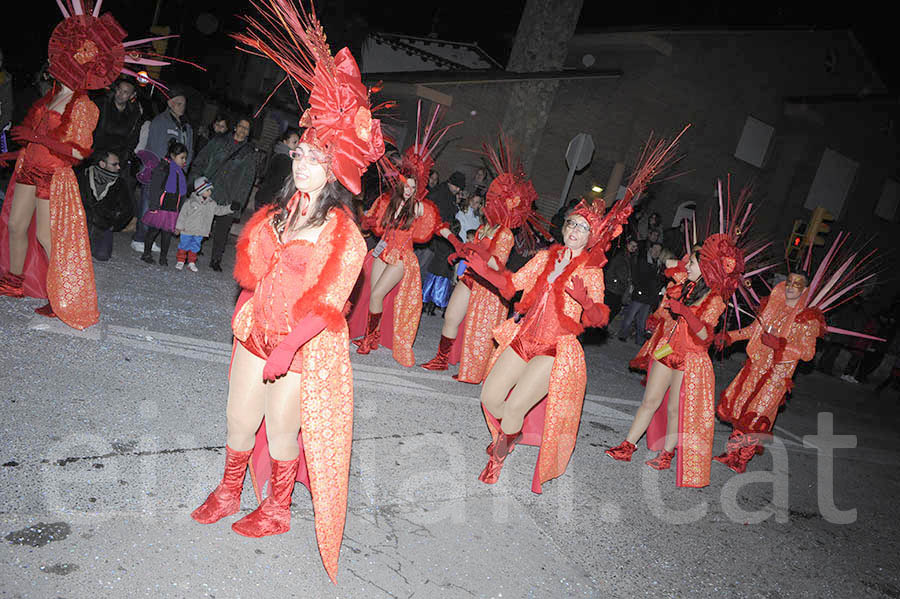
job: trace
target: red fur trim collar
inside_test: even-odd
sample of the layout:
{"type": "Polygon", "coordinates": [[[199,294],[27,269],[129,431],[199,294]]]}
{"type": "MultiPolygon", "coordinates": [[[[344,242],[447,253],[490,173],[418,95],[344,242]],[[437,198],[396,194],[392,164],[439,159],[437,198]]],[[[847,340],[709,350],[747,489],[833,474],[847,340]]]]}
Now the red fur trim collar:
{"type": "MultiPolygon", "coordinates": [[[[707,333],[707,337],[705,340],[700,338],[684,321],[683,325],[687,328],[688,333],[694,342],[701,346],[709,347],[713,341],[714,335],[714,331],[718,323],[711,325],[703,323],[707,333]]],[[[704,314],[709,302],[718,295],[714,291],[710,291],[702,301],[696,307],[695,313],[700,314],[704,314]]],[[[695,306],[689,306],[692,308],[695,306]]]]}
{"type": "Polygon", "coordinates": [[[236,244],[236,260],[233,276],[243,289],[254,290],[260,278],[253,274],[250,268],[250,262],[249,249],[251,236],[264,221],[268,221],[274,209],[271,205],[257,211],[251,218],[245,226],[236,244]]]}
{"type": "Polygon", "coordinates": [[[320,235],[326,235],[325,239],[316,243],[328,243],[330,251],[320,274],[315,284],[304,292],[292,308],[291,315],[294,320],[298,320],[311,313],[321,316],[325,319],[327,328],[331,330],[338,330],[346,322],[340,308],[331,307],[324,299],[328,291],[336,282],[341,273],[341,263],[342,257],[349,249],[351,234],[356,228],[354,220],[342,208],[332,211],[333,216],[331,221],[320,235]]]}
{"type": "MultiPolygon", "coordinates": [[[[589,252],[583,250],[580,255],[570,262],[559,276],[553,283],[551,292],[555,294],[555,303],[560,324],[568,331],[576,335],[580,334],[584,329],[581,324],[565,314],[563,308],[565,300],[565,284],[575,270],[589,259],[589,252]]],[[[556,244],[547,249],[548,255],[545,266],[531,290],[524,294],[522,298],[516,305],[515,310],[520,313],[525,313],[544,292],[545,288],[548,284],[548,276],[553,270],[556,259],[565,248],[561,245],[556,244]]]]}

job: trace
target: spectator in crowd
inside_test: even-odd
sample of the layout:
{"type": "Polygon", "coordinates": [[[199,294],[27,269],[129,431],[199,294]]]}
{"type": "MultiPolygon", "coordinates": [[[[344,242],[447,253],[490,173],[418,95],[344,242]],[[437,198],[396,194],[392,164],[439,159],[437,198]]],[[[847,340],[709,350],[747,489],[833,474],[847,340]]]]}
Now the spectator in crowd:
{"type": "Polygon", "coordinates": [[[491,181],[488,170],[483,167],[477,168],[477,170],[469,190],[470,194],[479,196],[484,198],[491,181]]]}
{"type": "Polygon", "coordinates": [[[227,135],[229,128],[229,124],[228,117],[223,113],[217,113],[212,122],[198,133],[197,146],[196,150],[198,154],[209,141],[219,136],[227,135]]]}
{"type": "Polygon", "coordinates": [[[176,258],[176,270],[182,270],[186,263],[189,270],[193,272],[198,272],[196,265],[197,254],[200,250],[202,239],[209,236],[218,205],[212,200],[213,186],[206,177],[197,177],[193,193],[186,199],[181,208],[176,224],[176,232],[180,237],[176,258]]]}
{"type": "Polygon", "coordinates": [[[7,143],[8,137],[8,130],[13,119],[14,109],[12,77],[7,71],[3,69],[4,59],[3,50],[0,48],[0,153],[4,153],[8,151],[7,143]]]}
{"type": "Polygon", "coordinates": [[[141,260],[152,265],[151,245],[159,235],[161,252],[160,250],[159,265],[168,266],[167,256],[171,238],[174,233],[181,204],[186,195],[187,189],[185,170],[187,159],[187,149],[183,143],[171,139],[165,156],[154,169],[148,186],[150,199],[148,210],[142,218],[147,230],[141,260]]]}
{"type": "Polygon", "coordinates": [[[295,128],[290,127],[282,135],[274,146],[266,173],[255,197],[255,206],[258,207],[272,203],[286,183],[287,179],[291,176],[292,160],[290,153],[298,147],[300,136],[299,131],[295,128]]]}
{"type": "Polygon", "coordinates": [[[630,238],[626,243],[624,249],[620,248],[611,258],[604,270],[605,286],[604,300],[610,311],[609,322],[612,322],[616,314],[620,311],[630,292],[632,283],[632,273],[638,250],[638,243],[630,238]]]}
{"type": "Polygon", "coordinates": [[[460,202],[461,206],[457,212],[455,217],[459,225],[459,237],[464,239],[469,231],[476,231],[482,223],[482,212],[484,197],[477,195],[468,195],[464,201],[460,202]]]}
{"type": "Polygon", "coordinates": [[[142,110],[140,104],[135,100],[136,96],[135,84],[129,79],[119,77],[110,92],[97,102],[99,113],[98,123],[94,133],[94,146],[103,149],[115,149],[122,168],[121,175],[130,178],[133,155],[137,145],[142,118],[142,110]]]}
{"type": "Polygon", "coordinates": [[[633,327],[636,342],[640,345],[645,342],[646,332],[645,324],[649,315],[659,305],[659,289],[664,283],[658,261],[662,248],[660,242],[646,243],[645,248],[641,250],[632,265],[632,286],[631,299],[624,313],[622,323],[617,337],[624,341],[631,333],[633,327]]]}
{"type": "MultiPolygon", "coordinates": [[[[435,306],[445,309],[449,299],[453,272],[452,268],[448,263],[448,259],[453,250],[449,242],[442,237],[435,235],[431,242],[431,247],[433,255],[429,263],[428,271],[423,278],[423,310],[432,314],[435,306]]],[[[457,210],[457,198],[461,191],[465,189],[466,183],[465,175],[458,171],[454,171],[446,181],[442,183],[434,190],[429,193],[429,199],[437,206],[442,222],[454,224],[457,210]]]]}
{"type": "Polygon", "coordinates": [[[661,223],[661,215],[657,212],[651,212],[645,211],[637,221],[637,238],[642,241],[649,239],[652,230],[657,233],[656,241],[662,240],[663,231],[661,223]]]}
{"type": "Polygon", "coordinates": [[[213,245],[209,268],[221,273],[221,262],[226,246],[230,230],[235,216],[239,217],[248,200],[256,174],[257,159],[255,146],[249,140],[251,125],[250,117],[240,117],[236,121],[232,135],[213,138],[201,151],[191,169],[190,173],[193,180],[202,176],[207,178],[216,189],[214,198],[222,213],[214,218],[211,235],[213,245]],[[226,208],[230,208],[230,212],[224,213],[226,208]]]}
{"type": "Polygon", "coordinates": [[[427,187],[429,192],[431,192],[438,187],[439,183],[439,173],[436,169],[432,169],[429,175],[427,187]]]}
{"type": "Polygon", "coordinates": [[[94,162],[89,166],[80,166],[74,169],[85,211],[92,256],[99,261],[108,261],[112,254],[113,240],[113,232],[122,230],[133,217],[133,188],[128,184],[128,180],[121,176],[121,159],[117,152],[109,150],[100,150],[92,155],[94,162]]]}

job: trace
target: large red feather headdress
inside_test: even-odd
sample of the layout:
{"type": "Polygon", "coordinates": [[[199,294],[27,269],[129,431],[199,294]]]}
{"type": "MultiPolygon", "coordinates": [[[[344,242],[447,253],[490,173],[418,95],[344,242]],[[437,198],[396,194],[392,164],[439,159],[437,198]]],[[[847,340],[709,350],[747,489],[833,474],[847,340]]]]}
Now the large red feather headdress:
{"type": "Polygon", "coordinates": [[[437,148],[447,131],[462,122],[455,123],[441,127],[442,110],[438,104],[434,106],[427,126],[423,128],[421,117],[422,104],[420,99],[417,106],[417,115],[415,141],[403,154],[398,168],[401,177],[412,177],[416,182],[416,201],[422,200],[428,193],[427,185],[429,175],[434,165],[437,148]]]}
{"type": "Polygon", "coordinates": [[[325,33],[314,12],[297,6],[290,0],[267,0],[263,2],[251,2],[259,11],[261,19],[243,16],[248,25],[248,32],[232,36],[249,52],[270,59],[287,73],[280,85],[290,80],[309,92],[309,107],[304,111],[299,124],[306,128],[301,141],[316,146],[328,156],[331,174],[353,194],[361,192],[361,174],[384,154],[384,141],[380,121],[371,115],[384,105],[372,108],[369,98],[369,91],[362,82],[359,68],[349,49],[345,47],[332,56],[325,33]]]}
{"type": "MultiPolygon", "coordinates": [[[[102,0],[94,4],[89,0],[56,0],[64,18],[53,30],[48,46],[49,72],[58,81],[73,90],[100,89],[110,85],[122,74],[138,77],[136,72],[127,67],[125,63],[147,66],[167,66],[172,59],[155,54],[149,46],[151,42],[178,36],[161,36],[124,42],[127,33],[110,13],[105,13],[99,16],[102,0]]],[[[149,82],[155,86],[166,89],[161,83],[148,78],[149,82]]]]}

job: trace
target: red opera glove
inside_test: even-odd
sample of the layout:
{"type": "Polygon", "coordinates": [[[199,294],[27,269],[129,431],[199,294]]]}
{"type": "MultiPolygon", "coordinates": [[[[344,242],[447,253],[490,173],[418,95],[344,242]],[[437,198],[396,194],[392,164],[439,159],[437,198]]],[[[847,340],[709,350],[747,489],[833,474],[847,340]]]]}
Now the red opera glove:
{"type": "Polygon", "coordinates": [[[464,253],[466,245],[455,235],[451,233],[446,239],[454,247],[454,253],[447,257],[448,263],[452,265],[457,260],[464,257],[464,253]]]}
{"type": "Polygon", "coordinates": [[[313,337],[326,328],[326,321],[320,316],[312,314],[300,320],[290,333],[279,345],[275,347],[266,361],[263,371],[263,381],[273,381],[287,373],[297,351],[313,337]]]}
{"type": "Polygon", "coordinates": [[[609,317],[609,308],[604,304],[592,300],[584,283],[580,277],[575,276],[570,280],[571,286],[566,288],[566,292],[582,306],[583,310],[582,319],[585,325],[592,327],[603,327],[608,323],[609,317]]]}
{"type": "Polygon", "coordinates": [[[704,323],[693,312],[690,308],[679,301],[670,299],[668,307],[673,314],[683,317],[688,326],[693,333],[698,333],[705,328],[704,323]]]}
{"type": "Polygon", "coordinates": [[[717,350],[720,351],[724,350],[725,348],[733,343],[733,340],[730,335],[728,331],[721,331],[715,335],[713,342],[717,350]]]}
{"type": "Polygon", "coordinates": [[[11,129],[11,136],[13,140],[20,144],[35,143],[42,145],[51,151],[59,155],[68,159],[74,159],[73,150],[72,146],[46,135],[38,135],[32,129],[22,126],[18,126],[11,129]]]}
{"type": "Polygon", "coordinates": [[[787,344],[787,340],[783,337],[779,337],[767,332],[763,332],[760,338],[763,344],[776,351],[783,351],[787,344]]]}
{"type": "Polygon", "coordinates": [[[504,298],[509,299],[515,294],[515,290],[509,278],[510,274],[505,268],[498,271],[489,267],[484,259],[477,253],[474,252],[466,256],[468,267],[470,268],[484,279],[496,287],[504,298]]]}

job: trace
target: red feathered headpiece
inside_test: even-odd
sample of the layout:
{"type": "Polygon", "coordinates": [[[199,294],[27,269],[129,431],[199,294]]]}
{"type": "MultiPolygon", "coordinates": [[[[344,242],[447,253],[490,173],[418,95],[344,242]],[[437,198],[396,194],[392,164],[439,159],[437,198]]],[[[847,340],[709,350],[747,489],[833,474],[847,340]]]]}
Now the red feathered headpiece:
{"type": "Polygon", "coordinates": [[[508,141],[501,133],[498,137],[498,145],[496,149],[486,143],[482,144],[481,154],[487,158],[492,168],[497,175],[489,186],[485,196],[484,214],[489,224],[493,226],[499,225],[512,229],[520,229],[525,247],[533,249],[536,245],[536,238],[538,234],[548,240],[553,239],[548,230],[548,221],[533,208],[539,196],[528,178],[520,161],[513,155],[508,141]]]}
{"type": "Polygon", "coordinates": [[[737,247],[735,239],[731,235],[719,233],[709,236],[703,243],[700,253],[700,259],[699,264],[702,276],[708,287],[723,298],[729,298],[735,291],[740,283],[744,270],[744,260],[742,251],[737,247]]]}
{"type": "MultiPolygon", "coordinates": [[[[125,67],[125,63],[149,66],[166,66],[169,62],[147,48],[142,48],[151,42],[178,36],[163,36],[125,42],[126,32],[110,13],[99,16],[102,0],[94,4],[87,0],[57,0],[64,18],[52,32],[48,47],[49,72],[56,80],[73,90],[100,89],[110,85],[122,74],[138,77],[137,73],[125,67]]],[[[164,88],[158,81],[148,80],[154,85],[164,88]]]]}
{"type": "Polygon", "coordinates": [[[421,117],[422,104],[420,99],[417,106],[416,136],[414,143],[404,153],[398,167],[401,178],[407,178],[412,177],[416,182],[416,200],[419,201],[426,197],[428,178],[435,161],[434,156],[438,145],[448,130],[461,123],[457,122],[447,126],[435,128],[441,120],[441,109],[440,105],[435,105],[427,126],[423,128],[421,117]]]}
{"type": "MultiPolygon", "coordinates": [[[[589,236],[586,248],[589,250],[595,246],[601,237],[601,232],[604,228],[604,222],[605,202],[601,199],[597,199],[589,204],[583,197],[573,210],[572,214],[581,216],[586,220],[590,228],[589,236]]],[[[621,224],[618,224],[619,231],[612,236],[617,237],[621,232],[621,224]]],[[[627,215],[624,216],[627,221],[627,215]]]]}
{"type": "Polygon", "coordinates": [[[297,7],[289,0],[268,0],[253,3],[262,15],[263,23],[251,17],[243,17],[248,24],[248,33],[232,36],[252,52],[269,58],[286,72],[286,77],[310,92],[309,108],[305,110],[299,124],[306,128],[301,141],[316,146],[329,157],[331,174],[353,194],[361,192],[361,174],[384,154],[384,142],[380,121],[372,117],[372,112],[380,107],[371,108],[368,89],[362,82],[358,65],[347,47],[332,56],[323,30],[314,12],[297,7]]]}

